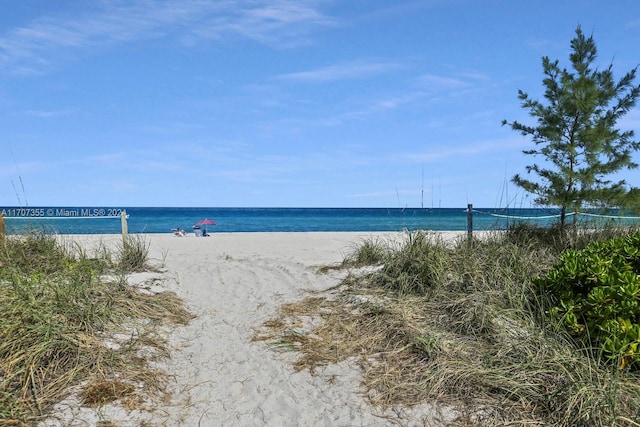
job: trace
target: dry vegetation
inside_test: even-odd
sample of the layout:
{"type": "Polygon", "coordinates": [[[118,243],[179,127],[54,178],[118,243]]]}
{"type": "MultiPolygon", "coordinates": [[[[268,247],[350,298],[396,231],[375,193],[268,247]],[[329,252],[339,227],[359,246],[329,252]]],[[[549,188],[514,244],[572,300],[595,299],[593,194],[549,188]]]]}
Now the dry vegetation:
{"type": "Polygon", "coordinates": [[[350,271],[342,284],[328,293],[283,306],[277,316],[257,332],[255,339],[268,341],[274,348],[298,351],[295,369],[312,371],[319,366],[351,359],[361,367],[363,391],[375,405],[415,405],[428,401],[455,408],[459,415],[455,425],[640,426],[640,384],[637,372],[616,369],[603,363],[587,348],[582,347],[547,315],[549,300],[532,283],[531,278],[546,273],[562,250],[570,247],[579,248],[594,240],[604,240],[631,230],[606,229],[569,235],[555,230],[515,227],[507,232],[497,233],[483,240],[461,240],[452,245],[422,233],[410,233],[399,246],[380,241],[364,241],[344,260],[343,267],[350,271]],[[366,266],[378,266],[364,273],[356,268],[366,266]]]}
{"type": "Polygon", "coordinates": [[[49,415],[52,405],[73,391],[78,393],[84,405],[99,406],[117,400],[130,410],[139,406],[148,396],[162,393],[167,377],[152,367],[152,360],[168,356],[168,348],[160,330],[163,325],[186,324],[192,317],[175,294],[164,292],[153,294],[141,293],[126,282],[126,273],[148,269],[148,246],[143,239],[130,237],[113,253],[103,246],[90,255],[82,247],[62,244],[53,236],[35,233],[30,235],[9,237],[0,242],[0,310],[3,314],[0,320],[0,425],[30,425],[49,415]]]}

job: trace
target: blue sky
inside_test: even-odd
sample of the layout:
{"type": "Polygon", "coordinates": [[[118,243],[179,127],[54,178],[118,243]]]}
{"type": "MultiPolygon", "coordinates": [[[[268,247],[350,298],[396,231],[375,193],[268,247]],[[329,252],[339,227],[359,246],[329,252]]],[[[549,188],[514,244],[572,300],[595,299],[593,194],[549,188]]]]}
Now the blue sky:
{"type": "MultiPolygon", "coordinates": [[[[0,205],[58,206],[401,207],[465,207],[468,202],[477,207],[531,206],[530,198],[507,181],[534,160],[521,153],[533,143],[500,124],[503,119],[531,122],[516,97],[519,88],[540,99],[542,94],[541,56],[546,55],[568,67],[569,44],[578,25],[597,42],[600,67],[612,64],[617,79],[640,63],[640,10],[636,1],[390,0],[94,0],[0,0],[0,185],[0,205]]],[[[640,111],[637,107],[618,124],[622,130],[633,129],[640,138],[640,111]]],[[[640,170],[623,173],[629,183],[640,187],[640,170]]]]}

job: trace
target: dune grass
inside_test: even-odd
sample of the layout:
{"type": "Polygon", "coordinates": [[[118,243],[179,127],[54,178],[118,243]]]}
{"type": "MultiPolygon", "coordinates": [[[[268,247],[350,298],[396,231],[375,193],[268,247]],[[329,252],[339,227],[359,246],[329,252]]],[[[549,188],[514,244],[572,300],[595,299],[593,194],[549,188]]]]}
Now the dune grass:
{"type": "Polygon", "coordinates": [[[52,405],[72,391],[79,391],[84,404],[98,406],[114,400],[121,400],[131,409],[144,399],[143,391],[151,394],[162,391],[167,376],[151,368],[148,357],[141,357],[142,351],[160,357],[168,356],[166,341],[156,332],[157,326],[169,322],[184,324],[192,317],[174,294],[166,292],[150,295],[141,293],[127,284],[126,273],[142,269],[148,262],[148,246],[143,239],[125,240],[115,253],[102,245],[92,255],[77,245],[65,245],[51,235],[36,233],[23,236],[6,237],[0,245],[0,381],[0,423],[11,425],[29,425],[48,415],[52,405]],[[112,338],[116,333],[127,338],[116,342],[112,338]]]}
{"type": "Polygon", "coordinates": [[[482,239],[462,239],[452,244],[421,232],[409,233],[401,244],[368,241],[346,257],[344,267],[363,266],[367,260],[382,267],[364,274],[349,273],[341,285],[326,297],[314,297],[286,306],[256,334],[256,339],[270,341],[274,347],[299,351],[295,369],[314,371],[317,367],[349,359],[356,360],[362,370],[362,388],[373,404],[384,406],[409,405],[432,402],[455,409],[457,417],[453,425],[640,426],[640,379],[637,372],[617,369],[600,361],[594,351],[583,347],[546,315],[551,303],[532,283],[532,278],[547,272],[563,249],[584,247],[590,241],[626,234],[634,230],[612,228],[569,233],[518,225],[505,232],[497,232],[482,239]]]}

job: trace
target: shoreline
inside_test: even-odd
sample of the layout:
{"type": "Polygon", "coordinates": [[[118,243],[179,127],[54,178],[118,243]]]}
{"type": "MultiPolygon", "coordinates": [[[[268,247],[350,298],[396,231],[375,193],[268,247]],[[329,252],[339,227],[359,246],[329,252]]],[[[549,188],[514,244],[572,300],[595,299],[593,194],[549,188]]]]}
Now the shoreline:
{"type": "MultiPolygon", "coordinates": [[[[298,301],[312,293],[324,292],[337,285],[349,272],[345,270],[332,270],[326,273],[319,273],[320,267],[339,264],[348,252],[365,239],[382,239],[399,243],[406,232],[236,232],[230,233],[214,233],[209,237],[180,237],[169,234],[131,234],[143,237],[148,244],[150,263],[160,268],[158,272],[135,273],[128,276],[129,284],[175,292],[196,317],[187,325],[166,332],[172,356],[158,366],[172,377],[168,390],[171,395],[170,401],[153,404],[145,411],[128,411],[118,405],[108,405],[99,409],[78,407],[77,402],[64,401],[53,412],[65,420],[63,425],[81,425],[106,419],[120,426],[132,426],[147,422],[157,425],[286,425],[295,420],[297,425],[399,425],[438,425],[434,407],[426,404],[419,407],[384,410],[370,406],[359,387],[359,367],[348,363],[320,368],[314,375],[304,371],[295,372],[292,363],[296,358],[296,353],[276,351],[264,343],[252,341],[255,331],[284,304],[298,301]],[[403,413],[402,420],[397,419],[397,410],[403,413]]],[[[121,234],[103,235],[59,235],[63,242],[72,242],[90,251],[92,247],[116,245],[122,241],[121,234]]],[[[455,239],[467,232],[432,232],[446,240],[455,239]]]]}

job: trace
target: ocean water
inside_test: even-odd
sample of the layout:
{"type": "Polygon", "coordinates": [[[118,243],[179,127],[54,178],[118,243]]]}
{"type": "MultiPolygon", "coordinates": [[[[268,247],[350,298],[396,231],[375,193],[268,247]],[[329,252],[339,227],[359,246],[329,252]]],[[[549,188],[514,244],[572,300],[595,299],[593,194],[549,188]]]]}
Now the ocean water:
{"type": "MultiPolygon", "coordinates": [[[[468,230],[468,216],[466,208],[325,208],[197,208],[151,207],[84,208],[78,207],[0,207],[0,212],[4,212],[7,234],[21,233],[35,229],[61,234],[121,234],[121,211],[125,209],[128,216],[127,224],[129,233],[170,233],[172,229],[180,228],[192,233],[192,226],[204,218],[213,219],[217,224],[207,227],[208,233],[225,232],[280,232],[361,231],[468,230]]],[[[546,209],[474,209],[472,217],[472,230],[495,230],[504,229],[516,222],[524,221],[542,225],[550,224],[557,211],[546,209]]]]}

